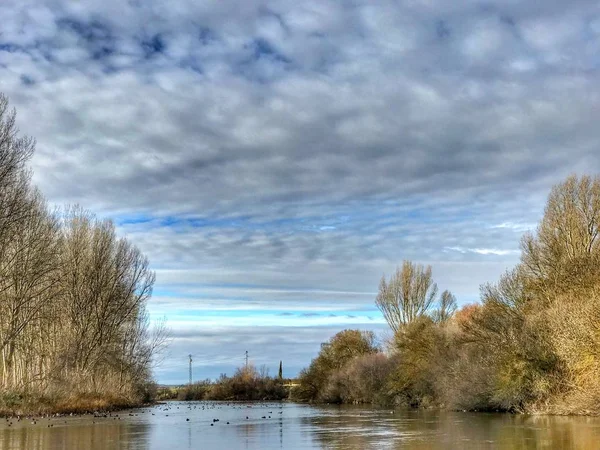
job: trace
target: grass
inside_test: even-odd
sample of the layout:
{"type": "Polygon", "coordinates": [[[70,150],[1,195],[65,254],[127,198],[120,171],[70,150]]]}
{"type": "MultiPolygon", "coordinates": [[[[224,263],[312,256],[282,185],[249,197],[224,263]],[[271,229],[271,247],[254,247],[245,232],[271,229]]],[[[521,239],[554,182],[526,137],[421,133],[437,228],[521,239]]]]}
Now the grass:
{"type": "Polygon", "coordinates": [[[83,414],[97,412],[105,412],[143,406],[142,402],[117,397],[89,394],[72,394],[66,397],[26,395],[10,392],[0,394],[0,417],[27,416],[38,416],[54,414],[83,414]]]}

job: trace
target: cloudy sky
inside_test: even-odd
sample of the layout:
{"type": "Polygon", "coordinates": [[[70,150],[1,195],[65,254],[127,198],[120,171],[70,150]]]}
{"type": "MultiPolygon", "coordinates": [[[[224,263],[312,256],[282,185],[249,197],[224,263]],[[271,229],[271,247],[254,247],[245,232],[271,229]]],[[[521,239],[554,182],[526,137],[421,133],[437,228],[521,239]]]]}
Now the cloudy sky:
{"type": "Polygon", "coordinates": [[[274,374],[283,359],[285,376],[293,376],[317,354],[320,343],[344,328],[372,329],[384,334],[387,327],[373,304],[379,279],[406,258],[432,265],[439,288],[453,291],[461,303],[477,301],[480,283],[492,281],[519,259],[519,237],[539,220],[549,188],[571,173],[592,173],[600,168],[600,5],[596,0],[548,1],[324,0],[3,0],[0,4],[0,89],[17,109],[20,130],[37,138],[37,152],[32,160],[35,180],[52,204],[78,203],[105,217],[113,217],[119,229],[148,255],[158,278],[149,308],[153,317],[167,316],[173,337],[169,352],[155,374],[161,383],[186,382],[188,353],[194,354],[194,378],[214,377],[243,364],[246,349],[256,366],[266,364],[274,374]]]}

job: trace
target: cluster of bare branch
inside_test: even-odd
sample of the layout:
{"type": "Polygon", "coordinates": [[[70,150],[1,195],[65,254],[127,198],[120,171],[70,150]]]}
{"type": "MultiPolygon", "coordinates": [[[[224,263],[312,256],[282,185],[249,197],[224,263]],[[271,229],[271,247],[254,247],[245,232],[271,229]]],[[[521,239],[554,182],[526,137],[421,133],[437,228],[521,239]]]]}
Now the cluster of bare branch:
{"type": "Polygon", "coordinates": [[[33,139],[18,137],[14,111],[9,111],[7,99],[0,94],[0,389],[25,393],[85,393],[133,398],[139,395],[141,387],[150,380],[150,368],[153,357],[164,341],[165,327],[160,325],[154,332],[150,330],[145,305],[152,292],[154,276],[145,257],[128,241],[117,237],[113,224],[107,220],[101,220],[80,208],[69,208],[61,212],[50,210],[41,194],[32,186],[26,164],[34,149],[33,139]]]}
{"type": "Polygon", "coordinates": [[[437,284],[433,282],[431,266],[425,266],[408,261],[404,261],[401,268],[397,268],[395,272],[387,282],[384,276],[380,281],[379,292],[376,298],[376,303],[394,333],[398,333],[402,328],[430,312],[436,321],[444,322],[456,311],[456,299],[448,290],[442,292],[438,301],[438,308],[434,310],[438,289],[437,284]]]}

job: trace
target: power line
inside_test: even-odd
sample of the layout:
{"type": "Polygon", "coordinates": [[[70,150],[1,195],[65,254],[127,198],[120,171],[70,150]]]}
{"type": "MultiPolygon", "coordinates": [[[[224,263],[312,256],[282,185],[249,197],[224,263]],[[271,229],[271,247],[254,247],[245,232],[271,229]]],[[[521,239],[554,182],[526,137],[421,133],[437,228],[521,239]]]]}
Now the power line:
{"type": "MultiPolygon", "coordinates": [[[[202,366],[222,364],[223,363],[232,363],[239,360],[241,356],[232,356],[230,357],[223,357],[205,358],[201,358],[201,364],[202,366]]],[[[178,363],[174,362],[170,362],[167,364],[161,364],[156,367],[161,370],[172,369],[180,368],[181,367],[178,363]]],[[[199,358],[199,356],[192,354],[192,358],[199,358]]],[[[241,355],[242,358],[245,358],[245,355],[241,355]]]]}

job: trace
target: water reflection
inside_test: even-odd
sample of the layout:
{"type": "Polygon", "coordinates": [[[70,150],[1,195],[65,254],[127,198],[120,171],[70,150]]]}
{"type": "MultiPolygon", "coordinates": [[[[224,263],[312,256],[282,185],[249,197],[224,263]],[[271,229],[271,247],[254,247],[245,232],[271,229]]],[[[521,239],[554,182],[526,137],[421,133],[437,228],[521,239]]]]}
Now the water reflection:
{"type": "Polygon", "coordinates": [[[48,450],[110,449],[129,450],[149,448],[147,439],[150,429],[150,425],[145,423],[133,423],[117,421],[107,421],[103,423],[95,424],[85,419],[85,423],[70,421],[61,424],[56,420],[40,420],[34,425],[17,424],[12,427],[4,427],[0,431],[0,448],[10,450],[48,450]]]}
{"type": "Polygon", "coordinates": [[[364,449],[369,448],[438,449],[456,448],[475,449],[600,449],[600,422],[599,418],[530,416],[499,414],[444,412],[434,411],[397,411],[391,415],[389,411],[340,408],[334,413],[327,413],[315,418],[304,418],[305,423],[313,428],[313,432],[324,448],[364,449]]]}
{"type": "Polygon", "coordinates": [[[246,449],[257,448],[261,445],[271,449],[278,449],[289,448],[284,445],[284,422],[281,417],[274,422],[258,423],[246,423],[233,427],[238,436],[238,440],[244,443],[246,449]],[[276,427],[276,432],[272,429],[276,427]]]}
{"type": "Polygon", "coordinates": [[[224,449],[366,449],[375,448],[401,449],[598,449],[600,440],[600,418],[570,417],[524,416],[500,414],[478,414],[432,411],[395,410],[360,407],[316,407],[288,404],[260,404],[184,403],[172,402],[150,409],[122,413],[119,418],[76,417],[64,419],[42,419],[33,424],[22,421],[8,427],[6,421],[0,421],[0,449],[56,450],[103,449],[133,450],[138,449],[159,450],[224,449]]]}

